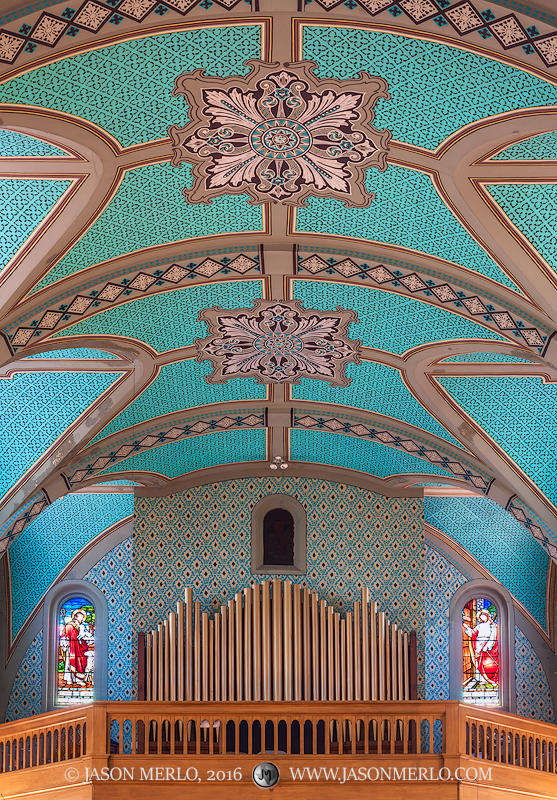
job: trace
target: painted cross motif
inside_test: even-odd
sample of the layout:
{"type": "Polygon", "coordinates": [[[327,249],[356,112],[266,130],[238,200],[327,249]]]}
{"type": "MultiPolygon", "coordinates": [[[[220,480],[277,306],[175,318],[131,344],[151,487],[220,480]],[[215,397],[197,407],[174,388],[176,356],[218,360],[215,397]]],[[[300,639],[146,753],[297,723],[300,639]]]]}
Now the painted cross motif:
{"type": "Polygon", "coordinates": [[[219,306],[201,311],[198,319],[207,323],[210,335],[204,339],[195,339],[198,361],[210,360],[213,366],[213,373],[206,377],[207,382],[214,384],[241,377],[255,377],[258,383],[297,383],[304,377],[327,381],[333,386],[348,386],[351,381],[345,377],[346,363],[360,363],[359,350],[362,342],[347,339],[349,324],[359,322],[356,313],[351,310],[321,311],[302,308],[300,301],[274,301],[254,300],[254,309],[223,310],[219,306]]]}
{"type": "Polygon", "coordinates": [[[308,195],[332,196],[344,201],[347,206],[367,207],[375,196],[365,188],[365,171],[372,166],[385,171],[390,131],[378,131],[371,123],[374,117],[373,108],[379,98],[388,99],[387,84],[383,79],[361,72],[357,80],[320,80],[312,73],[316,63],[307,61],[287,64],[283,70],[280,65],[251,59],[251,72],[244,78],[236,76],[220,82],[222,89],[201,70],[178,76],[173,94],[186,96],[191,120],[183,129],[174,124],[169,130],[174,155],[171,163],[176,167],[185,162],[193,163],[194,184],[183,192],[189,203],[210,202],[211,198],[222,194],[247,193],[254,203],[280,202],[292,205],[303,205],[308,195]]]}

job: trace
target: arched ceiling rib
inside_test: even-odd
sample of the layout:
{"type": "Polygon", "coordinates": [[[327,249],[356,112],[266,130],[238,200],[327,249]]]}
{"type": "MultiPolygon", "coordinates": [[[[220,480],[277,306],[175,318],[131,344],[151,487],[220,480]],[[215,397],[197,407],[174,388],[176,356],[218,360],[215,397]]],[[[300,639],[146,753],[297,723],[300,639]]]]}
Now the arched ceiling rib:
{"type": "Polygon", "coordinates": [[[30,240],[18,258],[2,264],[2,379],[48,381],[56,374],[104,376],[121,371],[121,384],[61,445],[45,456],[44,465],[15,492],[1,520],[17,532],[64,492],[110,480],[130,480],[161,488],[240,474],[268,475],[268,460],[279,454],[290,461],[290,473],[367,482],[387,492],[437,480],[486,494],[521,521],[551,551],[557,520],[551,493],[540,476],[514,453],[513,442],[491,434],[489,422],[457,396],[456,386],[536,385],[545,403],[557,378],[554,331],[557,318],[557,286],[550,253],[541,242],[543,222],[530,231],[517,211],[524,185],[531,205],[557,184],[557,159],[546,159],[557,129],[557,64],[548,64],[546,43],[555,30],[542,21],[529,53],[521,44],[501,45],[495,22],[502,14],[492,2],[494,21],[483,17],[489,38],[405,16],[393,23],[389,10],[366,12],[365,0],[348,16],[311,4],[312,18],[286,6],[274,14],[273,34],[264,0],[246,16],[244,7],[195,9],[185,18],[170,6],[164,18],[136,20],[123,12],[120,26],[108,25],[60,39],[50,51],[40,44],[0,69],[0,106],[7,157],[0,157],[1,182],[58,183],[74,193],[42,230],[44,215],[28,216],[30,240]],[[376,125],[394,132],[386,173],[368,172],[368,187],[377,197],[367,209],[350,209],[330,198],[311,198],[297,211],[279,204],[249,205],[245,197],[225,194],[208,205],[187,205],[181,192],[190,179],[190,168],[173,169],[167,127],[187,121],[185,100],[170,93],[179,73],[203,66],[220,78],[248,71],[243,62],[252,57],[285,62],[314,57],[320,76],[354,77],[361,68],[388,80],[392,98],[378,103],[376,125]],[[242,380],[207,386],[208,365],[195,362],[194,339],[208,333],[196,314],[207,307],[244,308],[258,298],[303,300],[307,309],[355,308],[361,321],[349,333],[363,342],[361,366],[349,365],[350,386],[343,390],[312,379],[297,385],[264,387],[242,380]]]}

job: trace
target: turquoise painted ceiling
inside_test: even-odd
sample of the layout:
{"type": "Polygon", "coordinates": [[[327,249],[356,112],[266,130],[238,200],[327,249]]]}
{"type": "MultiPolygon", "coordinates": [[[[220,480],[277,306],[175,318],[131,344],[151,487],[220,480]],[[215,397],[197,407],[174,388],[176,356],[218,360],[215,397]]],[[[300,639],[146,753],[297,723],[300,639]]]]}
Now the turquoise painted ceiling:
{"type": "MultiPolygon", "coordinates": [[[[341,481],[397,480],[403,485],[430,480],[525,503],[535,524],[557,531],[555,475],[557,356],[553,355],[557,299],[555,228],[557,174],[539,162],[556,159],[557,133],[548,131],[557,103],[557,71],[536,67],[520,47],[501,55],[493,40],[460,36],[448,25],[432,33],[403,14],[396,19],[339,6],[297,26],[286,3],[246,17],[243,3],[231,16],[216,2],[186,18],[173,11],[62,38],[51,48],[39,46],[12,65],[0,62],[0,117],[0,215],[0,401],[6,418],[0,443],[0,538],[44,495],[54,501],[48,514],[71,518],[71,503],[55,494],[81,468],[87,481],[129,487],[165,483],[199,471],[200,480],[219,480],[219,467],[260,474],[271,456],[282,454],[294,475],[333,468],[341,481]],[[193,161],[175,169],[168,129],[196,117],[183,96],[173,96],[174,80],[182,73],[206,69],[212,91],[227,91],[249,72],[250,58],[286,63],[313,58],[318,78],[357,79],[361,70],[386,79],[391,97],[376,102],[374,123],[393,134],[385,171],[362,170],[361,187],[376,195],[367,207],[349,207],[323,190],[295,209],[279,201],[259,204],[240,187],[188,203],[182,193],[200,178],[193,161]],[[213,365],[197,361],[195,340],[208,336],[207,324],[197,318],[205,309],[246,309],[258,299],[301,300],[306,310],[352,309],[360,318],[347,335],[363,344],[362,361],[345,368],[350,386],[339,388],[319,379],[268,387],[250,378],[208,384],[213,365]],[[171,427],[232,414],[260,414],[265,427],[235,427],[169,442],[171,427]],[[368,423],[380,414],[379,432],[398,437],[396,443],[331,432],[339,427],[368,423]],[[292,415],[300,411],[321,418],[319,431],[291,427],[292,415]],[[298,256],[329,260],[329,268],[297,273],[298,256]],[[492,439],[480,448],[463,423],[464,413],[492,439]],[[39,462],[41,475],[16,497],[15,488],[39,462]],[[255,260],[235,273],[226,265],[240,253],[255,260]],[[488,186],[495,215],[473,186],[472,179],[488,186]],[[428,449],[432,460],[407,453],[402,443],[428,449]],[[78,439],[64,436],[90,408],[78,439]],[[437,466],[435,453],[457,465],[454,472],[437,466]],[[160,277],[176,263],[176,284],[160,277]],[[127,286],[142,273],[149,276],[136,290],[127,286]],[[432,374],[451,397],[449,402],[438,394],[432,374]],[[507,217],[525,238],[521,249],[507,217]],[[103,392],[111,399],[96,410],[103,392]],[[537,252],[552,268],[543,271],[537,252]]],[[[538,620],[540,590],[527,569],[540,576],[545,566],[530,532],[501,509],[501,521],[515,525],[504,541],[516,549],[520,530],[531,544],[523,577],[534,594],[520,598],[538,620]]],[[[510,588],[497,548],[480,552],[477,537],[462,542],[446,520],[446,531],[510,588]]],[[[51,517],[45,513],[25,530],[48,541],[51,517]]],[[[102,522],[124,513],[125,499],[102,522]]],[[[61,559],[78,552],[61,546],[61,559]]]]}

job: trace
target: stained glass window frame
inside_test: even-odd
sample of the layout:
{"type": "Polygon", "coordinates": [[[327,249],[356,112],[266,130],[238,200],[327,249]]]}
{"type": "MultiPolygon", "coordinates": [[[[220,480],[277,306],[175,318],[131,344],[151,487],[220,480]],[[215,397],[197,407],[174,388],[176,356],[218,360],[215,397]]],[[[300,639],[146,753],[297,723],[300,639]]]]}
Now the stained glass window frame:
{"type": "Polygon", "coordinates": [[[59,604],[57,616],[59,642],[57,672],[57,682],[55,704],[59,706],[79,705],[92,702],[94,698],[95,667],[96,613],[94,604],[86,597],[73,595],[59,604]]]}
{"type": "Polygon", "coordinates": [[[499,652],[499,609],[497,604],[486,597],[472,597],[463,605],[462,612],[463,696],[463,702],[475,705],[499,708],[501,704],[500,679],[501,675],[499,652]]]}

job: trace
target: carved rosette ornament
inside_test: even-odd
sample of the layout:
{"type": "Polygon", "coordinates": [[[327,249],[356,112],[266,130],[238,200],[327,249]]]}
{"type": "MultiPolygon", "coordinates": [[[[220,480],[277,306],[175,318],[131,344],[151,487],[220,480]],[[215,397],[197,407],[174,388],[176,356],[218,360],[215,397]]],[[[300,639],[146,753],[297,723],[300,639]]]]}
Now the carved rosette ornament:
{"type": "Polygon", "coordinates": [[[360,341],[347,339],[349,324],[359,322],[356,313],[351,310],[322,311],[302,308],[301,301],[277,301],[253,300],[254,309],[224,310],[217,306],[200,312],[198,319],[207,323],[210,336],[195,340],[198,361],[211,360],[213,373],[205,378],[211,385],[242,377],[255,377],[258,383],[299,383],[302,377],[327,381],[333,386],[348,386],[352,381],[345,376],[346,363],[360,363],[360,341]]]}
{"type": "Polygon", "coordinates": [[[247,194],[254,204],[277,202],[293,205],[303,205],[309,195],[336,197],[351,207],[367,207],[375,196],[366,190],[365,171],[373,166],[384,172],[391,133],[387,130],[377,130],[371,123],[374,118],[374,106],[379,98],[389,99],[386,80],[361,71],[357,80],[318,79],[314,74],[315,62],[307,61],[283,64],[249,60],[250,71],[246,77],[235,76],[218,80],[199,69],[176,78],[173,95],[185,95],[191,120],[185,127],[171,126],[169,130],[173,152],[172,164],[177,167],[185,161],[193,165],[193,186],[183,192],[189,203],[209,203],[213,197],[224,194],[247,194]]]}

